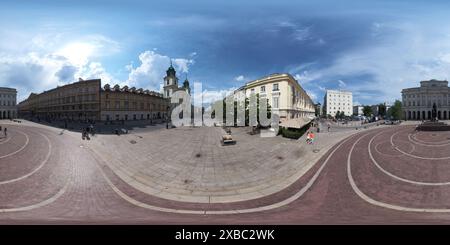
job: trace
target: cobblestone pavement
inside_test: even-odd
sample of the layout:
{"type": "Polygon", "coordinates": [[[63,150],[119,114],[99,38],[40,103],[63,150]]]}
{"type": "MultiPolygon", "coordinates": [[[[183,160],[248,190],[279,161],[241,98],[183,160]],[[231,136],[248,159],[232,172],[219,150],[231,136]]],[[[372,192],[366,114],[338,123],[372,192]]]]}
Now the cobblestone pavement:
{"type": "Polygon", "coordinates": [[[450,134],[443,132],[416,132],[414,126],[381,126],[368,129],[319,134],[316,146],[306,146],[303,141],[292,141],[280,138],[267,139],[246,135],[245,129],[233,130],[239,143],[235,146],[223,148],[213,139],[223,133],[216,128],[205,129],[164,129],[162,125],[156,126],[150,131],[136,131],[124,136],[102,135],[83,141],[78,133],[26,122],[19,124],[0,120],[0,125],[8,127],[8,137],[0,136],[0,223],[10,224],[33,223],[165,224],[248,224],[385,223],[448,223],[450,219],[450,170],[449,163],[450,134]],[[196,198],[219,196],[231,198],[221,201],[175,200],[150,191],[161,186],[182,190],[191,187],[200,194],[196,198]],[[221,192],[221,188],[229,188],[236,191],[249,187],[262,192],[262,183],[272,180],[279,184],[280,189],[247,199],[221,192]],[[176,154],[159,156],[171,142],[170,137],[177,139],[174,145],[179,151],[192,152],[188,160],[178,158],[176,154]],[[168,165],[173,168],[162,174],[166,179],[152,183],[152,173],[168,165]],[[221,179],[215,175],[216,168],[224,171],[231,177],[221,179]],[[119,158],[124,154],[137,161],[130,164],[119,158]],[[291,171],[298,175],[293,181],[283,181],[291,171]],[[139,154],[143,154],[153,164],[145,165],[148,161],[139,162],[139,154]],[[233,162],[237,165],[230,174],[225,166],[233,162]],[[291,151],[302,149],[308,154],[295,156],[291,151]],[[282,151],[284,158],[278,159],[278,151],[270,152],[271,147],[282,151]],[[194,182],[178,182],[190,175],[194,182]],[[257,159],[256,163],[244,160],[243,156],[257,159]],[[199,172],[201,185],[193,185],[199,172]],[[273,170],[278,163],[283,171],[279,173],[273,170]],[[191,146],[189,142],[196,142],[202,146],[191,146]],[[321,149],[320,153],[310,153],[316,148],[321,149]],[[143,185],[134,184],[141,178],[143,185]],[[223,158],[220,149],[227,153],[223,158]],[[294,168],[302,163],[304,168],[294,168]],[[245,178],[247,174],[257,179],[245,178]],[[310,160],[301,162],[302,157],[310,160]],[[213,175],[219,179],[209,179],[213,175]]]}

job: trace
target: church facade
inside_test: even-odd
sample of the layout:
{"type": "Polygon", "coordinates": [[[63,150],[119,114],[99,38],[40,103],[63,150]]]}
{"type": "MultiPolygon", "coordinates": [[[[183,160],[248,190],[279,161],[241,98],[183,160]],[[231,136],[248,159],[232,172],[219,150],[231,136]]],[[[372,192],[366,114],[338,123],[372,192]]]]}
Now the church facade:
{"type": "Polygon", "coordinates": [[[181,87],[179,87],[179,80],[177,76],[176,77],[176,72],[174,68],[171,64],[167,71],[166,70],[166,75],[164,78],[163,94],[164,98],[171,98],[173,94],[177,91],[185,90],[189,95],[190,93],[190,88],[188,79],[186,78],[181,87]]]}
{"type": "Polygon", "coordinates": [[[402,104],[403,116],[405,120],[430,120],[434,117],[439,120],[450,120],[450,89],[448,86],[448,81],[433,80],[426,81],[420,81],[420,87],[402,89],[402,104]],[[435,117],[433,114],[433,108],[435,108],[436,113],[435,117]]]}

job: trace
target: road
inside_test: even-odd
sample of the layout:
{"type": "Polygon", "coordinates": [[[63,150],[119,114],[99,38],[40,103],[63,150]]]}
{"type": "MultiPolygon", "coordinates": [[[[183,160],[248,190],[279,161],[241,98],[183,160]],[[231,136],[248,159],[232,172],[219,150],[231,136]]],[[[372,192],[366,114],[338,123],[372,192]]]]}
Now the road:
{"type": "Polygon", "coordinates": [[[8,137],[0,137],[0,223],[5,224],[141,224],[383,224],[450,223],[450,132],[414,132],[414,126],[396,126],[363,130],[345,139],[335,146],[317,162],[313,168],[292,185],[282,191],[262,198],[234,203],[212,204],[189,203],[166,200],[140,192],[125,183],[78,137],[74,134],[47,127],[37,127],[14,124],[8,125],[8,137]]]}

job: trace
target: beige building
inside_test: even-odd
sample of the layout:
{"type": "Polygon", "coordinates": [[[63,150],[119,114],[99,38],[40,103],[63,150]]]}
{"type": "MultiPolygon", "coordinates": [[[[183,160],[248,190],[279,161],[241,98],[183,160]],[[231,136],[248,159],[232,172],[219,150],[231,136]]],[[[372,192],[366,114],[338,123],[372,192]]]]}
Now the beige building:
{"type": "Polygon", "coordinates": [[[168,102],[161,94],[151,91],[141,89],[129,88],[125,86],[121,88],[117,85],[112,88],[106,84],[102,90],[100,79],[84,80],[80,79],[79,81],[52,89],[39,94],[32,93],[29,97],[18,105],[20,116],[24,118],[35,118],[45,120],[77,120],[84,121],[88,120],[92,121],[123,120],[147,120],[151,119],[164,118],[167,112],[168,102]]]}
{"type": "Polygon", "coordinates": [[[25,100],[19,103],[18,107],[20,117],[25,118],[34,118],[46,120],[68,119],[73,120],[100,120],[100,101],[101,79],[85,80],[79,79],[79,81],[52,89],[39,94],[33,93],[25,100]]]}
{"type": "Polygon", "coordinates": [[[247,98],[253,93],[259,94],[261,98],[267,98],[269,104],[273,110],[278,110],[281,122],[289,119],[300,118],[313,118],[315,115],[315,109],[313,101],[306,92],[294,78],[289,74],[274,74],[246,83],[247,84],[238,90],[244,90],[247,98]]]}
{"type": "Polygon", "coordinates": [[[420,87],[402,89],[402,105],[403,115],[405,120],[428,120],[432,119],[433,104],[436,106],[436,115],[437,119],[446,120],[450,119],[450,89],[448,86],[448,81],[432,80],[420,82],[420,87]]]}
{"type": "Polygon", "coordinates": [[[17,93],[16,89],[3,87],[0,87],[0,119],[9,119],[16,118],[17,116],[17,110],[16,103],[17,93]]]}
{"type": "Polygon", "coordinates": [[[128,86],[123,86],[121,89],[118,84],[111,88],[109,84],[106,84],[101,92],[101,121],[120,120],[141,120],[164,119],[167,115],[168,100],[163,98],[162,94],[152,91],[133,88],[128,88],[128,86]]]}

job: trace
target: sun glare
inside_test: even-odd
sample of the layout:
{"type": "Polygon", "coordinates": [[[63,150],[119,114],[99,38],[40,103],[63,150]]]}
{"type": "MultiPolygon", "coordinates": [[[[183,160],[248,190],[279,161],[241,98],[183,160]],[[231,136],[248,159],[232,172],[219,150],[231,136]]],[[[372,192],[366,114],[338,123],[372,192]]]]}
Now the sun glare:
{"type": "Polygon", "coordinates": [[[72,63],[79,65],[85,64],[88,60],[89,57],[93,54],[94,50],[94,45],[88,43],[78,42],[73,42],[75,43],[70,43],[65,46],[60,50],[56,53],[65,57],[72,63]]]}

